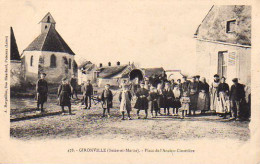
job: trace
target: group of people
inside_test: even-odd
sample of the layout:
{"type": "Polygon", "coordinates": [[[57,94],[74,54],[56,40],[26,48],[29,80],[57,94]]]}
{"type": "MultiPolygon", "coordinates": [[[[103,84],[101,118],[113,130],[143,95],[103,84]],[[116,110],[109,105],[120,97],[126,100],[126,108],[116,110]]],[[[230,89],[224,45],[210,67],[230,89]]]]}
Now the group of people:
{"type": "MultiPolygon", "coordinates": [[[[178,116],[181,112],[181,118],[186,118],[184,117],[195,115],[198,110],[201,114],[205,114],[207,110],[218,114],[224,118],[229,114],[231,120],[235,119],[240,120],[241,107],[241,103],[245,98],[244,86],[238,82],[237,77],[232,80],[234,84],[229,89],[229,85],[225,81],[225,77],[220,77],[216,74],[213,82],[210,86],[204,77],[200,79],[200,76],[193,76],[190,82],[185,75],[182,82],[180,78],[177,81],[164,79],[155,84],[150,83],[149,80],[145,80],[140,83],[134,85],[132,84],[128,84],[124,81],[121,86],[119,97],[120,107],[120,111],[122,114],[122,121],[126,117],[131,120],[131,116],[133,97],[137,98],[133,107],[137,109],[137,116],[140,120],[140,112],[144,110],[145,114],[144,120],[148,117],[148,113],[150,112],[152,117],[156,117],[159,115],[169,115],[178,116]],[[172,115],[170,111],[172,108],[172,115]]],[[[59,104],[61,107],[63,115],[65,112],[64,107],[67,106],[69,110],[69,114],[72,114],[71,109],[71,99],[75,93],[75,95],[77,100],[77,84],[75,76],[70,79],[64,78],[58,89],[59,104]]],[[[46,74],[42,73],[36,86],[37,96],[37,108],[41,107],[41,112],[44,112],[43,105],[47,100],[48,86],[45,78],[46,74]]],[[[101,94],[99,98],[102,104],[103,112],[102,117],[110,117],[110,110],[113,106],[113,95],[109,84],[107,84],[101,94]]],[[[83,97],[82,104],[85,104],[85,109],[91,109],[91,101],[93,94],[93,87],[89,79],[82,87],[83,97]]]]}

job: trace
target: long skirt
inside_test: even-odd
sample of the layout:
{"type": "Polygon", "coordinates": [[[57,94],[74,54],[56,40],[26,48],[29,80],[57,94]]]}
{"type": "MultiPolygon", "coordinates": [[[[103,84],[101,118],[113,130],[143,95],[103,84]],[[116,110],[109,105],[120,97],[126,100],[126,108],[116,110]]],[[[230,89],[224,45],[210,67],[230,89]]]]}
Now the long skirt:
{"type": "Polygon", "coordinates": [[[69,92],[64,92],[62,91],[59,97],[59,105],[62,106],[71,106],[70,96],[69,92]]]}
{"type": "Polygon", "coordinates": [[[210,105],[210,109],[213,111],[217,111],[218,109],[219,104],[217,96],[217,92],[215,88],[211,94],[210,101],[211,101],[210,105]]]}
{"type": "Polygon", "coordinates": [[[197,109],[201,111],[208,111],[209,109],[209,95],[205,92],[200,92],[198,96],[197,109]]]}
{"type": "Polygon", "coordinates": [[[177,108],[177,109],[181,107],[181,103],[179,98],[175,98],[173,102],[173,108],[177,108]]]}
{"type": "Polygon", "coordinates": [[[160,108],[164,108],[165,106],[165,100],[163,96],[164,95],[159,95],[159,97],[157,101],[159,110],[160,108]]]}
{"type": "Polygon", "coordinates": [[[224,92],[220,92],[219,95],[218,108],[216,109],[216,113],[218,113],[222,114],[230,112],[230,102],[229,102],[227,94],[224,92]]]}
{"type": "Polygon", "coordinates": [[[198,95],[199,94],[192,94],[194,95],[190,95],[190,110],[195,111],[197,107],[198,95]]]}

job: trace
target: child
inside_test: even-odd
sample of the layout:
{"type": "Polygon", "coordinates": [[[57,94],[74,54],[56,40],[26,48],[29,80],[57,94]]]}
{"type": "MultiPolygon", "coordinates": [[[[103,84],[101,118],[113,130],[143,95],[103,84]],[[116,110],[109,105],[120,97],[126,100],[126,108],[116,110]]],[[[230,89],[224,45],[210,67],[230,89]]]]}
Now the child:
{"type": "Polygon", "coordinates": [[[145,115],[144,119],[147,119],[148,113],[148,102],[147,98],[149,94],[148,90],[144,88],[144,84],[143,82],[140,84],[140,88],[137,90],[136,95],[137,98],[134,108],[138,109],[137,110],[137,115],[139,120],[141,117],[139,115],[140,110],[144,110],[145,111],[145,115]]]}
{"type": "Polygon", "coordinates": [[[190,110],[189,107],[190,99],[187,95],[187,92],[184,92],[183,95],[180,100],[181,104],[182,112],[182,117],[180,118],[185,118],[185,116],[186,116],[188,111],[190,110]]]}
{"type": "Polygon", "coordinates": [[[119,96],[120,106],[120,111],[122,114],[122,120],[126,119],[124,117],[125,112],[127,112],[128,118],[128,120],[131,120],[130,113],[132,109],[131,106],[131,102],[132,96],[128,88],[128,86],[124,85],[122,85],[122,89],[124,89],[120,92],[119,96]]]}
{"type": "Polygon", "coordinates": [[[63,78],[65,79],[62,79],[62,84],[60,85],[58,91],[59,103],[60,107],[61,105],[62,111],[63,116],[65,113],[64,106],[67,106],[69,108],[69,112],[70,116],[72,114],[71,109],[71,104],[70,100],[72,95],[71,88],[71,87],[68,82],[67,78],[63,78]]]}
{"type": "Polygon", "coordinates": [[[178,111],[181,106],[180,100],[181,92],[179,86],[180,85],[175,85],[173,91],[174,97],[173,108],[173,112],[174,116],[178,116],[178,111]]]}
{"type": "Polygon", "coordinates": [[[112,103],[113,97],[112,93],[110,89],[110,85],[108,84],[106,84],[101,96],[101,99],[103,103],[102,105],[103,109],[103,116],[101,117],[105,117],[105,113],[107,109],[108,117],[109,119],[110,115],[110,108],[112,108],[112,103]]]}
{"type": "Polygon", "coordinates": [[[158,101],[158,96],[157,89],[155,87],[151,86],[150,89],[149,95],[148,98],[149,103],[148,101],[148,106],[151,112],[152,117],[155,118],[156,118],[158,114],[158,108],[159,110],[158,105],[157,99],[158,101]],[[155,115],[154,117],[154,113],[155,111],[155,115]]]}

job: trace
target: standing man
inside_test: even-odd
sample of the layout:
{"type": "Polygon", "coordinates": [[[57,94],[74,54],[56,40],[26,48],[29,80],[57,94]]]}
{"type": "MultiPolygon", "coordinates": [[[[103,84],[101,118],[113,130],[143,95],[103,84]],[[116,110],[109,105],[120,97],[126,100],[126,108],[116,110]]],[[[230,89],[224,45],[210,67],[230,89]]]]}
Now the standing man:
{"type": "Polygon", "coordinates": [[[240,112],[241,102],[244,100],[245,96],[244,86],[242,84],[238,83],[238,79],[236,78],[235,78],[231,81],[233,81],[233,85],[231,87],[230,95],[231,105],[231,109],[232,117],[229,119],[234,120],[232,119],[240,120],[240,112]]]}
{"type": "Polygon", "coordinates": [[[41,73],[40,75],[40,79],[38,81],[36,85],[36,89],[37,95],[36,94],[37,102],[37,109],[39,112],[39,108],[41,105],[41,113],[43,113],[44,112],[43,105],[47,100],[48,86],[47,81],[45,79],[46,75],[45,73],[41,73]]]}
{"type": "Polygon", "coordinates": [[[195,112],[197,108],[198,94],[199,84],[196,80],[196,76],[193,76],[192,81],[189,85],[188,90],[190,98],[190,106],[189,115],[191,115],[191,111],[193,111],[193,115],[195,115],[195,112]]]}
{"type": "Polygon", "coordinates": [[[172,90],[171,89],[170,83],[168,81],[167,83],[166,81],[165,86],[163,93],[165,99],[164,102],[165,102],[164,107],[164,113],[166,116],[166,109],[167,111],[167,115],[170,115],[170,108],[173,107],[174,95],[172,90]]]}
{"type": "Polygon", "coordinates": [[[90,80],[87,80],[87,81],[84,85],[82,89],[83,95],[83,100],[85,104],[85,108],[83,109],[90,109],[91,105],[91,97],[93,94],[93,87],[91,83],[90,84],[90,80]]]}
{"type": "Polygon", "coordinates": [[[148,101],[147,97],[149,96],[149,92],[148,90],[144,88],[144,84],[143,81],[140,85],[141,88],[138,89],[136,93],[137,98],[136,103],[134,108],[138,109],[137,112],[138,119],[140,119],[140,118],[139,114],[140,110],[145,110],[145,119],[147,119],[148,115],[148,101]]]}
{"type": "Polygon", "coordinates": [[[188,89],[190,82],[191,81],[187,80],[187,76],[183,76],[183,83],[181,85],[181,89],[182,93],[187,92],[188,94],[188,89]]]}
{"type": "Polygon", "coordinates": [[[78,99],[77,94],[77,80],[74,74],[73,73],[71,80],[70,79],[70,84],[72,88],[72,99],[74,94],[75,94],[76,98],[77,99],[78,99]]]}

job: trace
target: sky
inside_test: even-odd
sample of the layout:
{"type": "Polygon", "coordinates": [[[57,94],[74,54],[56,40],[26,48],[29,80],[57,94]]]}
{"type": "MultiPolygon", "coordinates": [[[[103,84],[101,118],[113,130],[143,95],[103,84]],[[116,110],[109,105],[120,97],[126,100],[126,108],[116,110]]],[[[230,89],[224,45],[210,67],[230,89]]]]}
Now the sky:
{"type": "Polygon", "coordinates": [[[123,1],[115,0],[93,1],[87,0],[67,1],[69,0],[59,1],[8,1],[2,2],[0,9],[1,12],[0,19],[6,23],[1,23],[0,29],[8,30],[12,25],[20,54],[40,33],[40,21],[49,11],[56,22],[56,29],[60,34],[76,55],[76,61],[79,63],[86,59],[93,63],[106,65],[110,61],[114,66],[118,60],[123,64],[133,62],[143,68],[152,67],[162,67],[167,70],[172,69],[176,69],[180,70],[185,74],[190,74],[195,73],[196,67],[196,40],[193,36],[198,26],[211,8],[212,4],[195,2],[185,3],[182,1],[143,1],[127,0],[123,1]]]}

